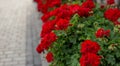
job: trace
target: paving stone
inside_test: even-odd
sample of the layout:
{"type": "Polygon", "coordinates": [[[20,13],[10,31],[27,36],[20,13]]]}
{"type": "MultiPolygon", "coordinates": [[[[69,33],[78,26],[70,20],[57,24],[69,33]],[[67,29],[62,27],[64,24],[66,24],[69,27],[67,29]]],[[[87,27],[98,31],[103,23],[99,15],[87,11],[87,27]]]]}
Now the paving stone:
{"type": "Polygon", "coordinates": [[[40,19],[40,18],[42,15],[42,14],[37,12],[36,5],[36,3],[33,3],[33,0],[0,0],[0,66],[49,66],[47,65],[43,65],[48,63],[46,61],[43,57],[41,60],[42,54],[41,55],[36,52],[36,47],[40,41],[40,36],[39,36],[41,29],[42,23],[40,19]]]}

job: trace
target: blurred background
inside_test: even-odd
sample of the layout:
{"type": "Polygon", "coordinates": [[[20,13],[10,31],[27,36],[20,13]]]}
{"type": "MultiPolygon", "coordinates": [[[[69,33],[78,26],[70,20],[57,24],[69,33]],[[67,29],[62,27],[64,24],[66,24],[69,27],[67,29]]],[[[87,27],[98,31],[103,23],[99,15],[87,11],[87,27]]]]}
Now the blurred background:
{"type": "MultiPolygon", "coordinates": [[[[106,4],[107,2],[107,0],[93,0],[96,2],[100,4],[106,4]]],[[[119,6],[120,6],[120,0],[114,0],[116,5],[119,6]]]]}
{"type": "Polygon", "coordinates": [[[41,13],[38,13],[36,6],[36,3],[33,2],[33,0],[0,0],[0,66],[41,66],[42,59],[41,58],[40,54],[37,53],[35,49],[38,44],[40,39],[39,34],[41,30],[41,23],[42,23],[40,19],[41,13]]]}

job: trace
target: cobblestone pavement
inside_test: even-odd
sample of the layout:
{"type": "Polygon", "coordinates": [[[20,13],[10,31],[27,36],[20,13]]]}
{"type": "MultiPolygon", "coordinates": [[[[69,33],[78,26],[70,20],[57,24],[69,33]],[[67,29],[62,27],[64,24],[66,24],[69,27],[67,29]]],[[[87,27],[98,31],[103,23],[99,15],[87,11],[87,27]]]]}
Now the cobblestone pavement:
{"type": "Polygon", "coordinates": [[[39,18],[41,14],[38,14],[35,7],[36,7],[35,2],[34,4],[32,0],[0,0],[0,66],[41,66],[41,62],[42,63],[42,66],[48,66],[43,64],[46,64],[43,60],[41,61],[41,58],[39,54],[35,51],[35,47],[38,45],[39,41],[39,35],[40,31],[41,23],[39,20],[39,18]]]}

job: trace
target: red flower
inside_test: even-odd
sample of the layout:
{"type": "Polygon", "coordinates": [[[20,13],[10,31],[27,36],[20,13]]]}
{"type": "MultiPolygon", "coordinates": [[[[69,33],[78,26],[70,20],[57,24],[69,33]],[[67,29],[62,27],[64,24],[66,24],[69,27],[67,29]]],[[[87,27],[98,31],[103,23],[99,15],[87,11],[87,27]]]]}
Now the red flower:
{"type": "Polygon", "coordinates": [[[33,0],[38,3],[40,0],[33,0]]]}
{"type": "Polygon", "coordinates": [[[47,63],[48,62],[52,62],[54,60],[53,55],[53,53],[49,52],[46,56],[47,63]]]}
{"type": "Polygon", "coordinates": [[[41,37],[43,37],[47,34],[51,32],[51,31],[55,29],[54,25],[55,27],[55,20],[51,20],[53,21],[49,21],[43,24],[41,33],[41,37]]]}
{"type": "Polygon", "coordinates": [[[49,42],[47,38],[43,38],[41,41],[40,45],[43,50],[48,50],[52,43],[53,42],[49,42]]]}
{"type": "Polygon", "coordinates": [[[83,54],[82,55],[80,59],[80,62],[81,66],[99,66],[100,62],[100,59],[101,57],[97,55],[97,54],[100,49],[100,47],[97,42],[96,42],[89,40],[85,40],[81,45],[81,50],[79,51],[83,54]]]}
{"type": "Polygon", "coordinates": [[[51,11],[50,12],[50,16],[57,16],[58,12],[59,12],[59,8],[57,8],[51,11]]]}
{"type": "Polygon", "coordinates": [[[119,21],[115,21],[114,23],[113,21],[114,25],[120,25],[120,22],[119,21]]]}
{"type": "Polygon", "coordinates": [[[82,17],[86,17],[90,16],[90,13],[88,12],[92,11],[88,8],[86,8],[80,7],[78,11],[79,16],[82,17]]]}
{"type": "Polygon", "coordinates": [[[52,42],[56,41],[57,37],[55,33],[51,32],[50,34],[45,37],[49,40],[47,41],[54,43],[52,42]]]}
{"type": "Polygon", "coordinates": [[[101,57],[95,54],[91,53],[86,53],[88,54],[82,55],[81,59],[80,57],[80,62],[81,66],[99,66],[101,57]]]}
{"type": "Polygon", "coordinates": [[[44,14],[41,18],[44,23],[45,23],[50,20],[48,19],[53,16],[57,16],[58,12],[59,9],[57,8],[54,10],[44,14]]]}
{"type": "Polygon", "coordinates": [[[69,25],[69,20],[63,19],[59,19],[57,23],[56,24],[56,29],[59,30],[63,30],[67,29],[67,28],[70,24],[69,25]]]}
{"type": "Polygon", "coordinates": [[[92,0],[85,0],[88,1],[94,1],[92,0]]]}
{"type": "Polygon", "coordinates": [[[101,5],[100,7],[102,10],[105,6],[106,5],[101,5]]]}
{"type": "Polygon", "coordinates": [[[53,32],[50,33],[45,35],[42,39],[40,44],[42,45],[39,45],[43,47],[41,48],[48,49],[54,41],[56,41],[57,37],[53,32]]]}
{"type": "Polygon", "coordinates": [[[95,5],[93,1],[89,0],[84,2],[83,2],[81,6],[85,8],[87,8],[91,9],[95,8],[95,5]]]}
{"type": "Polygon", "coordinates": [[[38,3],[38,7],[37,5],[38,9],[38,11],[40,11],[44,13],[47,13],[49,8],[55,7],[56,6],[60,6],[61,4],[61,0],[51,0],[53,1],[49,0],[33,0],[38,3]]]}
{"type": "Polygon", "coordinates": [[[45,14],[41,17],[41,18],[43,22],[44,23],[48,21],[51,16],[49,12],[45,14]]]}
{"type": "Polygon", "coordinates": [[[41,0],[40,0],[37,5],[38,11],[41,11],[43,13],[47,13],[48,11],[48,7],[45,3],[44,5],[41,0]]]}
{"type": "Polygon", "coordinates": [[[101,38],[104,37],[104,30],[105,29],[101,28],[97,30],[96,35],[97,38],[101,38]]]}
{"type": "Polygon", "coordinates": [[[106,30],[104,33],[104,35],[108,37],[109,35],[110,37],[110,30],[106,30]]]}
{"type": "Polygon", "coordinates": [[[107,36],[107,38],[110,34],[110,30],[105,30],[102,28],[101,28],[97,30],[96,34],[95,34],[97,38],[101,38],[105,36],[107,36]]]}
{"type": "Polygon", "coordinates": [[[106,18],[110,20],[116,25],[120,25],[119,19],[120,17],[120,10],[117,8],[113,8],[115,9],[108,9],[104,14],[105,18],[106,18]],[[114,17],[113,18],[113,16],[114,16],[114,17]]]}
{"type": "Polygon", "coordinates": [[[44,51],[43,45],[41,44],[39,44],[36,49],[37,52],[40,53],[44,51]]]}
{"type": "Polygon", "coordinates": [[[81,7],[77,4],[72,5],[70,6],[70,10],[71,10],[73,14],[77,13],[80,8],[81,7]]]}
{"type": "Polygon", "coordinates": [[[86,41],[82,42],[81,46],[81,50],[79,51],[83,54],[88,53],[95,53],[96,54],[100,49],[100,47],[98,43],[96,42],[94,42],[90,40],[84,40],[86,41]]]}
{"type": "Polygon", "coordinates": [[[49,6],[48,7],[60,6],[61,4],[61,0],[54,0],[50,1],[52,0],[47,0],[47,3],[45,3],[49,6]]]}
{"type": "Polygon", "coordinates": [[[113,21],[113,22],[118,20],[119,17],[120,19],[120,10],[116,8],[112,9],[113,8],[109,9],[104,13],[104,17],[112,21],[113,21]],[[113,18],[113,16],[114,16],[114,17],[113,18]]]}
{"type": "Polygon", "coordinates": [[[57,18],[70,19],[70,18],[73,14],[72,9],[71,11],[69,6],[65,4],[66,5],[62,5],[58,10],[58,14],[57,15],[56,14],[57,18]]]}
{"type": "Polygon", "coordinates": [[[115,3],[115,1],[113,0],[107,0],[107,4],[110,5],[115,3]]]}

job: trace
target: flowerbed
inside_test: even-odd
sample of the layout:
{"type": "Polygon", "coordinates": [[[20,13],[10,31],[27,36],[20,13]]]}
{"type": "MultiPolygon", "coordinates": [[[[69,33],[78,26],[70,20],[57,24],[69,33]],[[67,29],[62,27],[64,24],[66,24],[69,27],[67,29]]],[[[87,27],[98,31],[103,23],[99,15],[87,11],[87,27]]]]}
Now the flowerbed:
{"type": "Polygon", "coordinates": [[[35,0],[35,2],[37,2],[38,11],[40,11],[44,14],[41,19],[42,19],[43,22],[42,29],[40,36],[41,36],[41,41],[37,48],[36,49],[38,53],[44,52],[47,51],[46,60],[49,62],[51,62],[50,66],[120,66],[120,51],[119,53],[120,47],[120,11],[114,4],[114,0],[109,0],[107,1],[107,5],[100,5],[96,4],[91,0],[81,1],[83,0],[39,0],[35,0]]]}

